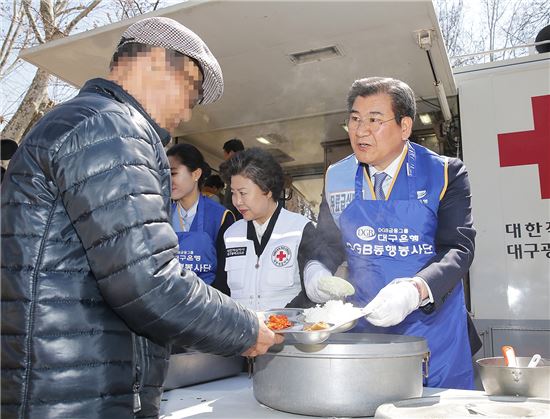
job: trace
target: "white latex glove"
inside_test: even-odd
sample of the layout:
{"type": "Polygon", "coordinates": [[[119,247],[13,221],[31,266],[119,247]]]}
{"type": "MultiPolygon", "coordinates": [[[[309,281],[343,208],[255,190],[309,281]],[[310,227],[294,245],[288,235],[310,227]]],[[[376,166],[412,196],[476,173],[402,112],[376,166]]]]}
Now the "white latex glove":
{"type": "Polygon", "coordinates": [[[370,313],[366,318],[369,322],[376,326],[387,327],[395,325],[401,322],[413,311],[419,307],[420,303],[420,297],[418,289],[411,278],[399,278],[394,280],[380,290],[378,294],[364,309],[370,313]]]}
{"type": "Polygon", "coordinates": [[[347,281],[342,278],[335,276],[321,277],[318,283],[318,289],[322,292],[326,293],[333,299],[343,299],[348,296],[353,295],[355,291],[354,287],[347,281]]]}
{"type": "Polygon", "coordinates": [[[325,277],[331,276],[331,272],[321,263],[317,261],[309,261],[304,268],[304,283],[307,296],[315,303],[324,303],[331,299],[331,295],[326,292],[319,289],[319,281],[325,277]]]}
{"type": "Polygon", "coordinates": [[[304,271],[304,283],[307,296],[315,303],[324,303],[330,300],[342,299],[349,295],[352,295],[355,291],[354,287],[347,281],[339,277],[334,277],[328,269],[320,261],[311,261],[306,264],[304,271]]]}

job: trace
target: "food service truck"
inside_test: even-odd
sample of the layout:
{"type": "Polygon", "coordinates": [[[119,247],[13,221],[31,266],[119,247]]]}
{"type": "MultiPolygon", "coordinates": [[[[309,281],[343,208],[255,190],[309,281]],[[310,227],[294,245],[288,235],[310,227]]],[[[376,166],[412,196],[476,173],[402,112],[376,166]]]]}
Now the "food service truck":
{"type": "MultiPolygon", "coordinates": [[[[192,121],[179,127],[175,142],[187,142],[198,146],[214,169],[223,161],[222,143],[231,138],[241,138],[246,147],[259,146],[269,149],[293,180],[292,189],[314,220],[323,187],[323,173],[328,166],[352,152],[343,123],[346,117],[345,100],[348,88],[355,79],[375,75],[391,76],[407,82],[417,94],[418,117],[413,128],[412,140],[445,155],[462,158],[468,169],[471,185],[474,222],[477,231],[475,259],[465,283],[465,301],[483,344],[475,358],[500,356],[501,345],[512,345],[518,355],[550,357],[550,53],[547,48],[530,48],[527,56],[452,69],[431,0],[405,1],[323,2],[301,1],[230,2],[198,0],[181,3],[149,14],[176,19],[201,35],[220,62],[225,78],[225,94],[218,103],[194,109],[192,121]]],[[[21,57],[79,88],[89,78],[106,76],[111,55],[123,30],[138,17],[77,34],[23,51],[21,57]]],[[[234,400],[220,380],[192,388],[166,400],[164,413],[182,411],[182,417],[211,413],[214,417],[283,417],[281,413],[253,406],[251,385],[238,376],[233,382],[234,400]],[[224,403],[226,415],[214,416],[216,399],[224,403]]],[[[220,374],[230,375],[241,371],[239,366],[216,365],[216,358],[198,353],[192,363],[189,354],[173,355],[168,388],[174,388],[214,379],[220,374]]]]}

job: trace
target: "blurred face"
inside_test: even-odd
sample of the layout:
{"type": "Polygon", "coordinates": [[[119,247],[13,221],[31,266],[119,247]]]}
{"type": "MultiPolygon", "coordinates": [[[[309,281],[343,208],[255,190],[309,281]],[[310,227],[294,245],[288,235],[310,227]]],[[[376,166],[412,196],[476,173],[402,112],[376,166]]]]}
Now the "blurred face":
{"type": "Polygon", "coordinates": [[[229,151],[229,152],[224,149],[223,151],[224,153],[224,160],[226,161],[230,159],[234,154],[234,152],[233,151],[229,151]]]}
{"type": "Polygon", "coordinates": [[[203,191],[201,192],[206,192],[214,194],[217,194],[219,191],[219,189],[213,186],[203,186],[201,190],[203,191]]]}
{"type": "Polygon", "coordinates": [[[393,112],[391,97],[387,94],[383,93],[366,97],[358,96],[355,100],[348,121],[348,130],[352,148],[357,159],[361,162],[373,166],[379,170],[384,170],[402,152],[405,140],[409,138],[412,127],[412,118],[404,117],[399,125],[395,120],[395,116],[393,112]]]}
{"type": "Polygon", "coordinates": [[[191,60],[187,57],[180,57],[176,59],[180,61],[178,68],[174,68],[173,66],[167,65],[167,70],[168,76],[165,84],[163,93],[166,99],[166,112],[167,126],[176,128],[180,123],[190,120],[191,116],[191,111],[197,103],[199,99],[202,83],[202,75],[198,66],[191,60]]]}
{"type": "Polygon", "coordinates": [[[273,201],[271,192],[267,193],[263,192],[253,181],[246,177],[239,175],[231,177],[231,182],[232,200],[233,204],[247,221],[255,220],[261,224],[265,223],[272,215],[276,207],[276,203],[273,201]]]}
{"type": "Polygon", "coordinates": [[[128,71],[120,75],[123,87],[130,91],[159,125],[172,133],[181,122],[188,121],[191,117],[191,111],[198,101],[200,95],[202,83],[202,75],[198,66],[186,56],[173,57],[171,62],[164,48],[154,47],[150,51],[133,58],[128,58],[132,71],[128,71]]]}
{"type": "Polygon", "coordinates": [[[191,172],[188,167],[182,164],[176,156],[168,156],[170,165],[172,185],[171,192],[171,198],[176,201],[190,196],[193,192],[198,191],[198,180],[201,174],[201,168],[191,172]]]}

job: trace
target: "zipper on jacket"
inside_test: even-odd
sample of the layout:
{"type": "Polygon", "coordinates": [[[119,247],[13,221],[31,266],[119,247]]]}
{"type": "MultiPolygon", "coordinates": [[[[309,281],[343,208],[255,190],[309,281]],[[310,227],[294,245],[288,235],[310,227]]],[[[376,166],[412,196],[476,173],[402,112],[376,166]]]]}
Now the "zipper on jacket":
{"type": "Polygon", "coordinates": [[[259,290],[259,278],[258,280],[259,273],[260,259],[260,255],[257,256],[256,271],[254,277],[254,290],[253,303],[252,307],[255,307],[258,312],[260,304],[259,297],[260,299],[259,290]]]}
{"type": "Polygon", "coordinates": [[[137,347],[138,343],[136,335],[132,332],[133,360],[133,368],[135,379],[134,383],[132,387],[133,397],[133,413],[138,413],[141,409],[141,402],[139,393],[141,388],[141,374],[140,355],[137,347]]]}
{"type": "Polygon", "coordinates": [[[139,392],[139,386],[140,388],[139,382],[135,382],[133,386],[133,413],[138,413],[141,409],[141,402],[139,392]]]}

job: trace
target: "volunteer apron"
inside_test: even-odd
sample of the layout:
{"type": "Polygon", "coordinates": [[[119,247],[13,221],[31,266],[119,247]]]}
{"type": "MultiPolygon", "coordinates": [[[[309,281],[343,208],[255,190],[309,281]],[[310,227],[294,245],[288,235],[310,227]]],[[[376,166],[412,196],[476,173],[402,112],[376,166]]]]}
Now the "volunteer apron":
{"type": "MultiPolygon", "coordinates": [[[[176,232],[178,237],[179,249],[178,255],[179,261],[183,268],[194,271],[206,284],[212,284],[215,278],[217,264],[217,260],[215,242],[204,228],[205,208],[204,197],[199,194],[199,201],[197,207],[197,212],[188,232],[176,232]]],[[[177,204],[173,204],[173,211],[178,211],[177,204]]],[[[179,212],[176,216],[180,217],[179,212]]]]}
{"type": "MultiPolygon", "coordinates": [[[[340,215],[340,226],[348,260],[349,278],[357,292],[349,299],[354,305],[362,307],[369,303],[383,287],[396,278],[414,276],[434,254],[434,240],[437,227],[437,209],[430,208],[418,199],[416,184],[416,156],[414,147],[409,146],[407,164],[402,164],[389,195],[404,197],[408,195],[408,200],[364,200],[362,194],[365,167],[360,164],[355,175],[355,198],[340,215]],[[388,243],[387,236],[394,233],[398,235],[404,234],[414,239],[414,244],[409,243],[407,249],[399,243],[388,243]]],[[[414,311],[399,324],[391,327],[375,327],[363,318],[353,332],[363,332],[421,336],[427,340],[431,355],[429,366],[429,376],[426,385],[430,387],[473,389],[473,371],[468,337],[462,284],[459,283],[435,312],[427,315],[419,309],[414,311]]],[[[425,176],[438,176],[434,171],[426,170],[425,176]]],[[[432,195],[439,201],[439,191],[432,191],[432,195]]]]}

